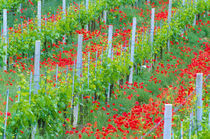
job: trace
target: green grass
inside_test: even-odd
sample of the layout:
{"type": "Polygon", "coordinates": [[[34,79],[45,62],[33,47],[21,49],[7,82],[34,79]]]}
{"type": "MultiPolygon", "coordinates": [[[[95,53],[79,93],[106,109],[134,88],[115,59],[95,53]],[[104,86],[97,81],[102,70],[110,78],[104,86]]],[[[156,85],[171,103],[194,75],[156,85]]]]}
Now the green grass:
{"type": "MultiPolygon", "coordinates": [[[[137,101],[141,104],[147,104],[150,98],[154,98],[154,100],[159,93],[160,95],[160,90],[159,92],[158,88],[168,88],[170,84],[171,85],[174,84],[177,79],[175,75],[173,74],[169,74],[169,77],[165,77],[163,74],[159,74],[156,76],[158,79],[162,79],[162,80],[161,84],[156,84],[153,82],[149,82],[150,77],[155,73],[153,72],[149,72],[147,69],[143,71],[141,75],[135,75],[134,78],[134,82],[141,83],[139,82],[144,82],[144,84],[147,84],[147,89],[152,91],[154,93],[152,94],[139,89],[135,92],[131,90],[130,91],[126,91],[127,94],[133,94],[133,96],[139,95],[141,96],[139,97],[134,97],[130,100],[129,100],[122,95],[124,90],[120,90],[121,94],[117,99],[112,98],[111,102],[110,100],[110,105],[113,103],[117,104],[113,107],[119,110],[118,112],[112,112],[112,107],[107,111],[110,111],[110,115],[118,114],[121,115],[123,111],[124,112],[129,112],[131,109],[135,104],[133,104],[137,101]],[[119,106],[119,104],[123,104],[123,107],[119,106]]],[[[171,51],[177,58],[181,58],[185,63],[181,65],[179,65],[177,69],[182,69],[187,68],[187,65],[191,63],[191,60],[194,56],[193,52],[198,52],[198,51],[202,49],[203,48],[199,47],[202,43],[202,40],[201,42],[197,42],[198,38],[202,36],[202,38],[208,37],[206,33],[202,33],[204,32],[208,32],[205,30],[208,30],[206,26],[203,26],[202,29],[204,31],[199,33],[199,34],[191,30],[188,31],[189,37],[189,41],[183,41],[187,43],[186,44],[185,46],[193,48],[193,50],[194,51],[189,53],[190,57],[182,56],[180,53],[180,49],[176,48],[179,46],[183,46],[183,44],[176,46],[178,45],[171,46],[171,51]],[[197,46],[198,47],[193,47],[193,46],[197,46]]],[[[99,110],[91,114],[87,115],[86,118],[86,122],[93,123],[97,121],[98,123],[98,129],[101,129],[102,127],[106,127],[108,124],[109,115],[108,117],[103,110],[99,110]],[[96,115],[97,119],[93,117],[96,115]]],[[[165,64],[175,64],[177,59],[171,60],[170,54],[164,54],[163,60],[159,59],[155,66],[155,67],[158,66],[158,63],[161,62],[165,64]],[[166,61],[170,58],[170,62],[166,61]]],[[[84,138],[92,138],[90,137],[84,136],[84,138]]],[[[172,71],[176,68],[172,68],[171,71],[172,71]]],[[[166,50],[163,51],[166,52],[166,50]]],[[[187,82],[187,80],[184,81],[187,82]]],[[[178,71],[177,74],[179,73],[178,71]]],[[[116,87],[115,90],[117,89],[116,87]]]]}
{"type": "MultiPolygon", "coordinates": [[[[162,74],[158,75],[157,74],[158,78],[163,79],[161,83],[162,84],[155,84],[152,82],[148,81],[151,76],[154,72],[149,72],[145,70],[139,75],[135,75],[134,77],[134,81],[138,82],[143,82],[148,85],[149,91],[150,89],[153,93],[154,94],[148,93],[142,90],[138,90],[137,92],[131,91],[126,91],[127,94],[140,95],[140,97],[134,97],[133,96],[131,100],[129,100],[122,95],[116,99],[111,99],[110,104],[114,103],[117,104],[113,107],[111,104],[110,110],[114,108],[118,109],[120,111],[116,112],[111,111],[109,115],[118,114],[122,114],[122,112],[129,112],[131,108],[135,105],[134,102],[138,100],[141,104],[148,103],[149,98],[156,98],[154,97],[160,93],[161,92],[157,89],[159,88],[166,87],[171,84],[176,80],[176,77],[172,75],[168,77],[164,77],[162,74]],[[119,106],[119,104],[123,104],[123,107],[119,106]]],[[[96,121],[98,122],[98,127],[99,129],[106,125],[105,123],[109,118],[102,110],[98,110],[98,111],[93,113],[89,113],[90,109],[88,108],[87,107],[86,112],[87,112],[85,116],[84,123],[88,122],[93,123],[96,121]],[[95,117],[93,116],[97,116],[97,120],[95,117]]],[[[207,27],[202,27],[203,32],[202,30],[199,34],[193,32],[189,33],[189,42],[185,45],[192,47],[193,45],[197,46],[202,44],[197,42],[198,38],[210,38],[209,35],[209,28],[207,27]]],[[[180,52],[177,48],[172,46],[171,51],[177,56],[175,57],[179,57],[185,61],[185,64],[180,66],[179,68],[185,68],[187,64],[191,63],[191,58],[193,56],[191,53],[191,57],[190,57],[181,56],[179,52],[180,52]]],[[[10,77],[15,78],[16,81],[20,80],[20,79],[17,75],[13,73],[9,74],[6,74],[1,71],[0,70],[1,79],[6,80],[10,77]]],[[[14,84],[10,89],[10,96],[13,98],[18,94],[16,93],[18,89],[17,84],[14,84]]],[[[135,10],[133,8],[131,13],[129,8],[127,11],[125,10],[128,15],[129,20],[127,21],[132,21],[132,14],[136,14],[139,13],[135,10]]],[[[4,92],[7,88],[7,86],[5,86],[5,82],[0,81],[0,92],[4,92]]],[[[164,55],[163,59],[158,61],[159,62],[156,63],[161,62],[165,64],[168,63],[166,59],[171,59],[168,54],[164,55]]],[[[29,75],[25,73],[24,74],[26,80],[29,80],[29,75]]],[[[52,5],[49,7],[57,6],[58,3],[49,3],[52,5]]],[[[195,52],[198,52],[200,48],[200,47],[193,48],[195,52]]],[[[173,64],[177,61],[175,60],[171,61],[170,60],[170,64],[173,64]]],[[[6,95],[3,95],[3,100],[6,100],[6,95]]],[[[48,136],[44,136],[46,137],[37,137],[40,138],[48,138],[48,136]]],[[[10,108],[12,105],[12,103],[9,103],[10,108]]],[[[40,72],[44,74],[44,70],[40,72]]],[[[104,102],[100,102],[100,103],[104,105],[104,102]]],[[[144,20],[142,19],[138,19],[139,21],[144,20]]],[[[115,90],[119,88],[115,87],[115,90]]],[[[33,16],[32,14],[28,16],[33,16]]],[[[47,9],[46,7],[46,11],[47,13],[47,9]]],[[[81,124],[82,128],[83,124],[81,124]]],[[[71,138],[72,136],[68,137],[71,138]]],[[[28,86],[28,84],[25,85],[28,86]]],[[[4,112],[4,107],[3,110],[4,112]]]]}

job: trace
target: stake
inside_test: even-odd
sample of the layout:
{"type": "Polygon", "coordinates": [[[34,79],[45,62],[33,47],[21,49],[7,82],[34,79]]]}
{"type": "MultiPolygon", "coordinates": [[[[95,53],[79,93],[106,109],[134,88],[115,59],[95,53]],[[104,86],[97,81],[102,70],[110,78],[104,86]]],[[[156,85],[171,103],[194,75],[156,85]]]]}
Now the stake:
{"type": "MultiPolygon", "coordinates": [[[[89,5],[89,0],[86,0],[86,10],[88,13],[89,5]]],[[[88,30],[88,23],[85,28],[86,28],[87,32],[88,30]]]]}
{"type": "Polygon", "coordinates": [[[103,14],[103,20],[106,25],[107,19],[107,13],[104,9],[103,14]]]}
{"type": "Polygon", "coordinates": [[[108,58],[111,58],[112,44],[113,28],[113,25],[109,25],[108,38],[108,58]]]}
{"type": "MultiPolygon", "coordinates": [[[[63,19],[67,18],[66,17],[66,0],[61,1],[63,2],[62,5],[63,3],[62,7],[63,13],[63,19]]],[[[64,35],[63,38],[64,38],[63,41],[63,46],[66,42],[66,35],[64,35]]]]}
{"type": "Polygon", "coordinates": [[[210,129],[210,112],[209,112],[208,116],[209,120],[208,118],[208,125],[210,129]]]}
{"type": "MultiPolygon", "coordinates": [[[[88,13],[89,5],[89,0],[86,0],[86,10],[88,13]]],[[[87,26],[85,27],[88,32],[88,24],[84,26],[87,26]]]]}
{"type": "Polygon", "coordinates": [[[40,75],[40,47],[41,41],[39,40],[36,41],[35,50],[35,55],[34,70],[34,78],[35,90],[34,94],[38,94],[39,85],[40,75]]]}
{"type": "Polygon", "coordinates": [[[58,64],[56,64],[56,87],[57,89],[57,85],[58,75],[58,64]]]}
{"type": "Polygon", "coordinates": [[[9,93],[9,88],[7,91],[7,98],[6,102],[7,100],[6,107],[6,113],[5,118],[4,131],[4,137],[3,135],[4,139],[6,139],[6,131],[7,123],[7,119],[8,107],[9,93]]]}
{"type": "MultiPolygon", "coordinates": [[[[97,59],[98,55],[98,49],[96,52],[96,61],[95,72],[97,75],[97,65],[98,57],[97,59]]],[[[96,74],[95,77],[96,79],[96,74]]]]}
{"type": "MultiPolygon", "coordinates": [[[[111,59],[112,51],[112,41],[113,29],[113,25],[109,25],[108,38],[108,58],[111,59]]],[[[109,101],[110,95],[110,88],[111,84],[109,82],[108,88],[107,97],[107,101],[109,101]]],[[[108,67],[109,69],[109,64],[108,67]]]]}
{"type": "Polygon", "coordinates": [[[88,52],[88,90],[89,88],[89,76],[90,64],[90,52],[88,52]]]}
{"type": "MultiPolygon", "coordinates": [[[[104,46],[102,46],[102,50],[101,57],[101,67],[103,63],[103,52],[104,46]]],[[[100,75],[101,73],[101,68],[100,70],[100,75]]]]}
{"type": "Polygon", "coordinates": [[[37,14],[38,20],[38,24],[39,32],[41,32],[41,1],[39,0],[38,3],[38,16],[37,14]]]}
{"type": "Polygon", "coordinates": [[[74,60],[73,71],[73,75],[72,79],[73,77],[72,81],[73,79],[72,84],[72,97],[71,106],[73,106],[73,102],[74,98],[73,100],[74,96],[74,83],[75,69],[75,62],[74,60]]]}
{"type": "Polygon", "coordinates": [[[154,22],[155,12],[155,8],[152,8],[151,21],[151,25],[150,38],[151,48],[152,46],[151,51],[153,54],[153,46],[154,32],[154,22]]]}
{"type": "MultiPolygon", "coordinates": [[[[78,39],[78,43],[77,58],[77,72],[78,82],[80,82],[80,76],[82,72],[82,47],[83,35],[81,34],[79,34],[78,39]]],[[[74,116],[73,127],[76,127],[77,126],[78,118],[79,104],[79,103],[78,101],[75,107],[74,105],[74,116]]],[[[78,95],[74,96],[79,99],[78,95]]]]}
{"type": "Polygon", "coordinates": [[[183,139],[183,121],[181,121],[181,131],[180,129],[181,135],[181,139],[183,139]]]}
{"type": "MultiPolygon", "coordinates": [[[[168,15],[168,26],[169,24],[168,33],[170,31],[170,27],[171,17],[172,3],[172,0],[169,0],[169,4],[168,15]]],[[[169,52],[170,50],[170,39],[168,39],[168,45],[167,43],[168,49],[169,52]]]]}
{"type": "Polygon", "coordinates": [[[172,104],[165,104],[164,119],[164,130],[163,139],[171,139],[171,132],[172,118],[172,104]]]}
{"type": "Polygon", "coordinates": [[[31,90],[32,78],[32,72],[30,72],[30,76],[29,89],[29,105],[31,102],[31,90]]]}
{"type": "Polygon", "coordinates": [[[201,127],[202,117],[202,92],[203,78],[203,73],[197,73],[196,76],[196,89],[197,103],[197,121],[198,131],[202,131],[202,125],[201,127]]]}
{"type": "MultiPolygon", "coordinates": [[[[193,25],[194,27],[196,24],[196,16],[195,14],[193,25]]],[[[196,9],[197,7],[197,0],[194,1],[194,0],[193,1],[193,3],[195,6],[196,9]]]]}
{"type": "Polygon", "coordinates": [[[66,17],[66,0],[63,0],[62,3],[63,16],[63,19],[67,18],[66,17]]]}
{"type": "Polygon", "coordinates": [[[8,34],[7,30],[8,32],[7,27],[7,9],[3,9],[3,35],[4,45],[3,49],[5,53],[4,57],[3,58],[3,64],[4,62],[3,70],[7,70],[7,50],[8,38],[7,34],[8,34]]]}
{"type": "Polygon", "coordinates": [[[132,34],[131,49],[131,57],[130,61],[133,63],[130,70],[129,81],[130,84],[132,84],[133,80],[133,72],[134,58],[134,53],[135,41],[136,27],[136,23],[137,25],[136,21],[136,17],[133,18],[132,34]]]}

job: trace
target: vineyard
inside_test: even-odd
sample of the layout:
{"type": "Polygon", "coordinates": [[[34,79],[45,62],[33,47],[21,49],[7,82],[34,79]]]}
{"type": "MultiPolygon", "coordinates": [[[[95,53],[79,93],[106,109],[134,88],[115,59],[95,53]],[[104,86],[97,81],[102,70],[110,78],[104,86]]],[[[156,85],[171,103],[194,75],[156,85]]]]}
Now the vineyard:
{"type": "Polygon", "coordinates": [[[1,28],[0,35],[0,138],[7,139],[26,139],[30,138],[35,139],[107,139],[160,139],[186,139],[210,139],[210,111],[209,107],[210,101],[209,88],[210,70],[210,35],[209,0],[0,0],[0,24],[1,28]]]}

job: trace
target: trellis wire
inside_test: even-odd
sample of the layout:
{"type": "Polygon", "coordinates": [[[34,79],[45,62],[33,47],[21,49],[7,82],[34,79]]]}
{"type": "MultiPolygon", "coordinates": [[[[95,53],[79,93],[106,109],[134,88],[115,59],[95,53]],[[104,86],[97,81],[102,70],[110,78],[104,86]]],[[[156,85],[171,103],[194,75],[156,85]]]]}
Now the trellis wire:
{"type": "MultiPolygon", "coordinates": [[[[183,134],[184,136],[188,131],[189,133],[189,138],[191,138],[191,133],[194,129],[193,128],[193,110],[190,114],[190,126],[189,130],[184,131],[183,134]]],[[[210,76],[209,74],[204,81],[204,83],[206,83],[210,76]]],[[[197,130],[195,131],[196,133],[197,135],[197,130]]],[[[195,92],[195,91],[196,90],[192,91],[195,92]]],[[[182,135],[178,136],[181,137],[181,136],[182,135]]]]}

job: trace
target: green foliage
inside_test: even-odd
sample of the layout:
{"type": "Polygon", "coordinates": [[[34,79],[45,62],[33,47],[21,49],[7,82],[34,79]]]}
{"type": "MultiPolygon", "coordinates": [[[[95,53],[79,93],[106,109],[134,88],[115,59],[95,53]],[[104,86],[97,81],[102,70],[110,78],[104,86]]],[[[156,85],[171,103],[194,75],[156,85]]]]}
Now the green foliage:
{"type": "MultiPolygon", "coordinates": [[[[11,137],[16,135],[21,130],[26,133],[27,138],[29,137],[32,129],[37,124],[39,131],[42,135],[47,134],[52,137],[59,135],[63,132],[63,127],[62,125],[65,121],[65,115],[62,111],[67,111],[66,109],[73,96],[91,94],[97,93],[97,96],[101,98],[101,102],[105,100],[105,93],[103,93],[109,84],[115,84],[119,79],[124,78],[128,75],[130,66],[134,63],[131,63],[127,52],[122,52],[121,56],[114,57],[114,60],[108,59],[106,54],[102,56],[105,57],[102,62],[92,63],[90,66],[90,85],[88,89],[87,84],[88,76],[87,71],[84,71],[83,76],[79,81],[76,75],[74,81],[75,81],[74,92],[72,92],[72,87],[68,83],[73,83],[72,79],[68,78],[64,83],[65,77],[63,77],[61,82],[58,80],[59,87],[56,89],[53,83],[49,83],[45,84],[45,82],[41,80],[39,93],[34,96],[32,89],[31,100],[29,104],[29,88],[26,86],[27,82],[23,74],[19,74],[21,79],[19,83],[21,90],[20,95],[21,97],[20,102],[16,102],[12,108],[13,114],[8,120],[8,135],[11,137]],[[99,70],[95,70],[96,63],[99,70]]],[[[78,29],[78,24],[82,27],[99,15],[105,5],[109,8],[119,6],[124,3],[120,0],[114,1],[110,0],[108,1],[102,1],[99,5],[99,1],[96,7],[90,5],[90,9],[86,13],[85,6],[81,5],[81,10],[69,15],[64,19],[58,20],[56,24],[48,22],[48,25],[42,28],[42,33],[38,33],[38,30],[36,26],[36,22],[31,23],[28,28],[24,28],[21,36],[15,33],[10,35],[11,40],[10,47],[8,51],[9,55],[15,55],[16,53],[25,52],[33,53],[34,48],[33,48],[35,40],[39,39],[43,42],[49,41],[54,42],[54,40],[59,38],[66,33],[71,33],[76,29],[78,29]],[[80,12],[80,16],[78,16],[78,12],[80,12]]],[[[191,7],[187,7],[184,9],[177,10],[177,16],[171,21],[170,26],[174,27],[168,32],[168,25],[165,21],[162,27],[154,37],[154,45],[152,49],[148,42],[149,38],[143,35],[143,41],[138,46],[135,53],[135,63],[139,63],[146,58],[150,58],[152,52],[157,53],[161,47],[165,47],[164,43],[171,39],[182,31],[180,28],[184,28],[184,25],[191,23],[193,20],[193,15],[199,12],[199,4],[198,5],[198,11],[191,7]]],[[[0,133],[3,133],[3,125],[4,119],[0,116],[0,133]]],[[[145,97],[144,100],[139,99],[136,101],[145,102],[149,100],[149,96],[142,93],[145,97]]],[[[83,104],[82,99],[76,98],[73,104],[83,104]]],[[[87,102],[88,109],[96,107],[87,102]]],[[[53,80],[51,76],[48,75],[45,80],[53,80]]],[[[126,108],[122,107],[119,111],[123,112],[126,108]]],[[[53,72],[48,71],[50,75],[53,75],[53,72]]],[[[73,9],[70,6],[69,13],[73,9]]],[[[166,85],[169,79],[165,81],[165,85],[166,85]]],[[[202,135],[207,134],[204,131],[202,135]]],[[[129,3],[133,1],[125,1],[129,3]]],[[[61,14],[58,18],[62,18],[61,14]]],[[[68,76],[72,74],[70,72],[68,76]]],[[[125,103],[128,103],[125,99],[125,103]]]]}
{"type": "Polygon", "coordinates": [[[8,10],[13,8],[14,9],[18,7],[20,6],[18,5],[22,3],[26,1],[24,0],[0,0],[0,9],[8,9],[8,10]]]}

